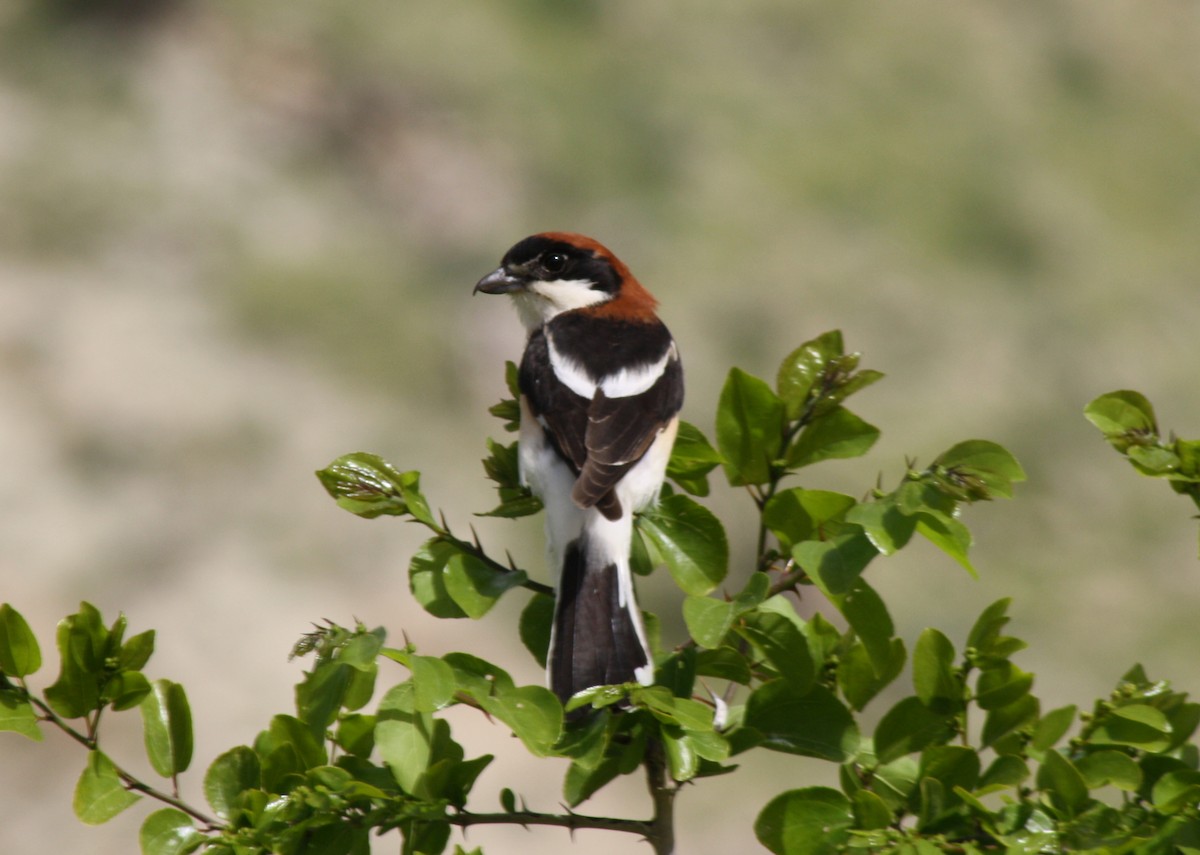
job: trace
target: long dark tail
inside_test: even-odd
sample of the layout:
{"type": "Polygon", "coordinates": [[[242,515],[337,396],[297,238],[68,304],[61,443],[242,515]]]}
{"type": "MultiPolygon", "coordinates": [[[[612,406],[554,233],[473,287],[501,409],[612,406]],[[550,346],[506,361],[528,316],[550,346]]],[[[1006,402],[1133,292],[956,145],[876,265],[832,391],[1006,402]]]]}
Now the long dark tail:
{"type": "Polygon", "coordinates": [[[633,594],[633,585],[627,557],[612,561],[590,554],[586,534],[569,544],[565,554],[556,602],[551,649],[548,661],[550,687],[563,702],[579,691],[596,686],[637,681],[648,684],[653,678],[652,659],[645,643],[640,612],[633,594]],[[628,592],[623,605],[621,593],[623,586],[628,592]],[[622,586],[621,575],[626,573],[626,584],[622,586]]]}

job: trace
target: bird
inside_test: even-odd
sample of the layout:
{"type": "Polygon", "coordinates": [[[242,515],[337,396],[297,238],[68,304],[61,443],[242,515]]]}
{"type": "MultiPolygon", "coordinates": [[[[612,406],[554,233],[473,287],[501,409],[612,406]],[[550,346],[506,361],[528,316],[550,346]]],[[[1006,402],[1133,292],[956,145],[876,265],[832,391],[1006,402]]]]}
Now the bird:
{"type": "Polygon", "coordinates": [[[677,431],[684,393],[683,371],[678,348],[669,330],[656,315],[657,301],[610,250],[592,238],[572,232],[543,232],[520,240],[505,253],[499,267],[479,280],[472,293],[509,294],[528,335],[519,368],[520,414],[518,457],[521,479],[544,505],[547,561],[558,580],[546,673],[549,686],[564,704],[576,693],[597,686],[631,683],[654,684],[654,662],[635,592],[631,561],[633,514],[658,500],[677,431]]]}

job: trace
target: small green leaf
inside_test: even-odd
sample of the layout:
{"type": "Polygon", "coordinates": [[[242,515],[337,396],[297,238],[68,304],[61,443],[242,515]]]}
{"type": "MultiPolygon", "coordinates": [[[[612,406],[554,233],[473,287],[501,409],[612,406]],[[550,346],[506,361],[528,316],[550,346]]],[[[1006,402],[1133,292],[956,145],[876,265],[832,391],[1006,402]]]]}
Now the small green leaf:
{"type": "Polygon", "coordinates": [[[470,618],[479,619],[489,611],[503,593],[526,582],[528,576],[522,571],[501,572],[491,567],[475,556],[455,550],[448,557],[443,572],[445,588],[450,597],[470,618]]]}
{"type": "Polygon", "coordinates": [[[1158,435],[1158,429],[1153,407],[1145,396],[1133,390],[1122,390],[1105,394],[1091,401],[1084,410],[1085,417],[1106,435],[1119,434],[1135,431],[1158,435]]]}
{"type": "Polygon", "coordinates": [[[105,674],[105,651],[108,639],[108,631],[103,625],[99,611],[93,606],[85,602],[80,604],[80,611],[61,620],[57,626],[56,641],[60,656],[60,671],[56,682],[45,690],[45,697],[54,711],[65,718],[80,718],[104,705],[100,697],[100,685],[108,680],[105,674]]]}
{"type": "Polygon", "coordinates": [[[640,513],[636,521],[640,532],[650,540],[665,562],[677,585],[690,595],[703,595],[712,590],[724,579],[728,569],[729,549],[724,530],[720,522],[713,513],[685,495],[679,494],[665,498],[658,504],[640,513]]]}
{"type": "Polygon", "coordinates": [[[410,588],[417,602],[431,615],[441,618],[461,618],[469,616],[449,593],[446,577],[446,566],[452,556],[459,553],[451,544],[436,537],[425,542],[412,557],[409,567],[410,588]]]}
{"type": "Polygon", "coordinates": [[[888,711],[877,725],[874,736],[875,753],[881,763],[887,763],[907,754],[920,751],[929,746],[948,742],[955,734],[952,716],[936,712],[923,704],[918,697],[913,696],[901,700],[888,711]]]}
{"type": "Polygon", "coordinates": [[[758,840],[775,855],[836,855],[845,851],[850,838],[849,829],[854,825],[855,817],[850,801],[841,793],[828,787],[810,787],[786,792],[772,799],[760,813],[755,821],[755,833],[758,840]]]}
{"type": "Polygon", "coordinates": [[[826,459],[846,459],[864,455],[874,444],[880,434],[879,430],[848,410],[839,406],[813,421],[803,429],[787,451],[787,465],[789,469],[797,469],[826,459]]]}
{"type": "Polygon", "coordinates": [[[1142,784],[1142,772],[1136,762],[1126,753],[1115,750],[1102,750],[1079,757],[1076,765],[1089,790],[1111,785],[1119,789],[1136,793],[1142,784]]]}
{"type": "Polygon", "coordinates": [[[957,797],[953,795],[954,787],[960,787],[969,792],[975,788],[979,779],[981,765],[978,752],[970,747],[949,745],[931,746],[922,752],[919,775],[921,779],[931,778],[942,784],[948,805],[957,801],[957,797]]]}
{"type": "Polygon", "coordinates": [[[1039,754],[1055,745],[1066,733],[1075,720],[1077,709],[1073,704],[1050,711],[1040,718],[1033,732],[1030,745],[1031,751],[1039,754]]]}
{"type": "Polygon", "coordinates": [[[153,652],[156,634],[154,630],[147,630],[132,637],[121,646],[118,665],[120,669],[134,671],[141,670],[148,661],[153,652]]]}
{"type": "Polygon", "coordinates": [[[966,499],[989,498],[995,495],[1011,498],[1013,482],[1025,481],[1026,476],[1022,468],[1013,455],[1000,445],[986,440],[969,440],[957,444],[938,457],[933,463],[933,467],[949,476],[952,482],[961,479],[969,483],[976,480],[983,488],[982,495],[976,495],[970,487],[966,499]]]}
{"type": "Polygon", "coordinates": [[[744,724],[760,733],[765,747],[778,751],[816,757],[836,762],[845,762],[857,752],[860,738],[858,729],[850,713],[829,690],[819,685],[814,686],[806,693],[799,692],[791,681],[778,679],[763,684],[752,692],[747,702],[744,724]]]}
{"type": "Polygon", "coordinates": [[[804,541],[820,541],[835,537],[840,534],[845,527],[844,521],[849,510],[855,507],[856,503],[852,497],[831,491],[792,488],[778,493],[767,502],[763,512],[762,520],[779,540],[782,548],[789,551],[804,541]]]}
{"type": "Polygon", "coordinates": [[[164,808],[149,815],[142,824],[139,834],[139,839],[142,855],[184,855],[195,850],[206,836],[194,826],[191,817],[176,808],[164,808]]]}
{"type": "Polygon", "coordinates": [[[11,678],[24,678],[40,669],[42,661],[39,645],[23,616],[6,603],[0,606],[0,673],[11,678]]]}
{"type": "Polygon", "coordinates": [[[551,691],[540,686],[523,686],[489,698],[483,705],[486,711],[510,727],[530,752],[538,756],[545,756],[551,752],[562,731],[563,707],[551,691]]]}
{"type": "Polygon", "coordinates": [[[737,632],[759,650],[768,663],[784,678],[792,683],[795,690],[800,693],[807,691],[816,677],[816,669],[810,654],[807,640],[795,624],[783,616],[763,611],[753,611],[746,614],[737,632]]]}
{"type": "Polygon", "coordinates": [[[874,547],[883,555],[891,555],[907,544],[916,528],[917,519],[913,516],[902,512],[892,497],[886,497],[880,500],[854,505],[846,515],[846,521],[861,526],[874,547]]]}
{"type": "Polygon", "coordinates": [[[1011,602],[1011,598],[1002,598],[990,604],[984,610],[976,621],[968,635],[967,646],[980,651],[987,651],[999,636],[1000,631],[1011,620],[1007,615],[1007,610],[1011,602]]]}
{"type": "Polygon", "coordinates": [[[692,638],[704,648],[718,648],[732,626],[734,617],[734,607],[732,603],[714,599],[706,596],[687,596],[684,601],[682,610],[685,623],[692,638]]]}
{"type": "Polygon", "coordinates": [[[457,687],[454,669],[440,658],[412,655],[408,666],[412,673],[414,708],[416,712],[432,712],[443,708],[450,702],[457,687]]]}
{"type": "Polygon", "coordinates": [[[845,355],[842,335],[839,330],[832,330],[803,344],[784,358],[777,373],[776,386],[779,396],[786,408],[786,415],[789,420],[796,420],[802,415],[811,398],[819,396],[822,390],[813,391],[814,384],[825,375],[827,364],[845,355]]]}
{"type": "Polygon", "coordinates": [[[783,403],[765,382],[734,367],[730,372],[720,395],[716,423],[717,444],[723,458],[726,474],[730,484],[735,486],[766,483],[771,478],[773,461],[781,454],[785,416],[783,403]]]}
{"type": "Polygon", "coordinates": [[[820,590],[831,600],[850,591],[864,569],[879,553],[862,531],[855,528],[831,540],[819,541],[809,540],[796,544],[792,550],[793,556],[820,590]]]}
{"type": "Polygon", "coordinates": [[[891,664],[893,655],[892,638],[894,627],[882,598],[860,576],[846,593],[829,597],[864,644],[877,677],[887,672],[891,664]]]}
{"type": "Polygon", "coordinates": [[[1038,788],[1045,791],[1054,807],[1070,816],[1078,814],[1088,802],[1088,790],[1083,778],[1079,771],[1070,761],[1051,748],[1046,753],[1038,772],[1036,780],[1038,788]]]}
{"type": "Polygon", "coordinates": [[[667,476],[688,492],[698,496],[708,496],[709,488],[707,477],[708,473],[723,461],[719,452],[711,446],[708,440],[700,430],[688,422],[680,421],[676,438],[666,472],[667,476]]]}
{"type": "Polygon", "coordinates": [[[882,798],[873,792],[863,789],[854,793],[853,806],[856,828],[869,831],[885,829],[893,823],[894,819],[893,813],[882,798]]]}
{"type": "Polygon", "coordinates": [[[381,720],[377,722],[375,730],[375,741],[383,761],[391,771],[397,783],[406,793],[415,794],[421,777],[429,766],[432,750],[432,723],[428,716],[418,714],[381,720]]]}
{"type": "Polygon", "coordinates": [[[194,749],[190,708],[183,687],[169,680],[161,679],[153,682],[150,693],[146,695],[141,704],[146,752],[155,771],[165,777],[172,777],[187,770],[194,749]]]}
{"type": "Polygon", "coordinates": [[[541,667],[545,668],[550,641],[555,604],[553,597],[542,594],[534,594],[521,613],[519,621],[519,634],[523,643],[541,667]]]}
{"type": "Polygon", "coordinates": [[[237,746],[216,758],[206,771],[203,787],[206,799],[216,814],[224,820],[232,820],[237,810],[238,798],[244,791],[259,788],[261,772],[257,755],[247,746],[237,746]]]}
{"type": "Polygon", "coordinates": [[[1163,712],[1147,704],[1130,704],[1112,710],[1098,722],[1091,735],[1091,743],[1098,745],[1125,745],[1151,752],[1163,751],[1171,745],[1171,727],[1163,712]]]}
{"type": "Polygon", "coordinates": [[[1194,811],[1196,805],[1200,803],[1200,772],[1189,769],[1170,772],[1163,775],[1156,781],[1152,789],[1152,800],[1156,808],[1163,813],[1170,815],[1189,808],[1194,811]]]}
{"type": "Polygon", "coordinates": [[[955,711],[962,703],[963,688],[955,672],[954,663],[955,651],[953,645],[945,635],[933,628],[926,628],[919,638],[913,654],[913,681],[917,696],[925,705],[943,712],[955,711]]]}
{"type": "Polygon", "coordinates": [[[43,740],[44,736],[38,724],[37,717],[30,702],[24,692],[19,690],[0,689],[0,731],[9,731],[18,733],[38,742],[43,740]]]}
{"type": "Polygon", "coordinates": [[[78,781],[74,792],[73,805],[76,816],[83,822],[90,825],[99,825],[111,819],[142,798],[126,789],[111,760],[99,750],[91,750],[88,755],[87,766],[78,781]]]}
{"type": "Polygon", "coordinates": [[[339,457],[324,469],[317,471],[316,475],[326,490],[339,506],[359,516],[370,519],[383,515],[403,516],[412,512],[405,500],[406,490],[415,496],[419,474],[415,472],[401,472],[377,454],[358,452],[339,457]]]}
{"type": "Polygon", "coordinates": [[[978,578],[978,574],[969,559],[968,553],[972,543],[972,537],[968,528],[958,520],[944,515],[937,515],[926,512],[922,512],[917,515],[916,531],[960,564],[974,578],[978,578]]]}
{"type": "Polygon", "coordinates": [[[903,641],[893,637],[890,644],[890,653],[886,669],[881,673],[876,673],[875,666],[861,641],[856,641],[841,655],[837,671],[838,687],[853,709],[860,711],[884,688],[892,683],[900,675],[906,660],[906,651],[903,641]]]}
{"type": "Polygon", "coordinates": [[[1034,675],[1024,671],[1008,661],[1002,661],[996,665],[985,669],[980,672],[976,685],[976,704],[984,710],[996,709],[1013,703],[1028,693],[1033,683],[1034,675]]]}
{"type": "Polygon", "coordinates": [[[113,710],[118,711],[127,710],[139,705],[142,701],[151,691],[150,683],[144,675],[137,671],[119,671],[106,682],[101,692],[101,701],[110,703],[113,710]]]}
{"type": "Polygon", "coordinates": [[[1021,757],[1014,755],[1000,755],[992,763],[981,777],[977,794],[985,794],[990,792],[1019,787],[1029,777],[1030,771],[1026,763],[1021,757]]]}
{"type": "Polygon", "coordinates": [[[1040,710],[1039,700],[1027,693],[1006,705],[990,709],[985,721],[981,737],[982,746],[993,747],[1003,738],[1015,732],[1027,731],[1035,726],[1040,710]]]}

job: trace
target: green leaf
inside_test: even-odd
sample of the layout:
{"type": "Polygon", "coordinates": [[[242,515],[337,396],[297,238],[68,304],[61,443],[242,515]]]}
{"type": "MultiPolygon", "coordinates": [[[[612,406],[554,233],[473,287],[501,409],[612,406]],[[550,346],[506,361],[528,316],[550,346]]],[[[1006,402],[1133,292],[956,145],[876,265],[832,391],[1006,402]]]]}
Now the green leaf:
{"type": "Polygon", "coordinates": [[[999,637],[999,633],[1010,620],[1006,613],[1012,598],[1001,598],[984,609],[968,634],[967,646],[981,652],[987,652],[999,637]]]}
{"type": "Polygon", "coordinates": [[[1120,390],[1102,395],[1089,403],[1084,410],[1085,417],[1106,435],[1121,434],[1132,431],[1145,432],[1151,434],[1159,434],[1153,407],[1146,397],[1133,390],[1120,390]]]}
{"type": "Polygon", "coordinates": [[[141,704],[146,752],[155,771],[165,777],[172,777],[186,771],[190,763],[193,749],[192,723],[190,709],[183,686],[168,680],[161,679],[153,682],[150,693],[146,695],[141,704]]]}
{"type": "Polygon", "coordinates": [[[845,527],[844,521],[848,511],[857,505],[852,497],[830,491],[793,488],[778,493],[769,500],[764,508],[762,519],[779,541],[782,548],[789,551],[804,541],[820,541],[837,536],[845,527]]]}
{"type": "Polygon", "coordinates": [[[792,551],[793,556],[821,591],[832,600],[852,589],[859,576],[878,552],[861,530],[854,529],[831,540],[821,541],[806,541],[796,544],[792,551]]]}
{"type": "Polygon", "coordinates": [[[894,627],[882,598],[860,576],[845,594],[829,597],[843,615],[863,643],[877,676],[885,674],[890,667],[893,657],[892,638],[894,627]]]}
{"type": "Polygon", "coordinates": [[[777,855],[836,855],[843,852],[850,838],[849,830],[856,820],[849,800],[841,793],[828,787],[807,787],[786,792],[772,799],[760,813],[755,821],[755,834],[760,843],[777,855]]]}
{"type": "Polygon", "coordinates": [[[455,550],[447,559],[443,572],[446,592],[468,617],[478,619],[484,616],[492,607],[501,595],[512,588],[524,585],[528,578],[523,571],[499,572],[475,556],[455,550]]]}
{"type": "Polygon", "coordinates": [[[539,686],[523,686],[489,698],[482,704],[487,712],[510,727],[530,752],[537,756],[545,756],[551,752],[561,733],[563,721],[563,707],[551,691],[539,686]]]}
{"type": "Polygon", "coordinates": [[[795,624],[783,616],[769,612],[755,611],[746,614],[736,631],[761,652],[766,661],[785,679],[792,683],[795,691],[802,694],[811,687],[816,676],[816,668],[810,654],[807,640],[795,624]]]}
{"type": "Polygon", "coordinates": [[[728,646],[715,649],[698,651],[696,657],[696,675],[725,679],[743,685],[748,685],[751,679],[751,672],[745,657],[738,651],[728,646]]]}
{"type": "Polygon", "coordinates": [[[206,836],[196,828],[188,815],[176,808],[164,808],[150,814],[142,824],[139,834],[139,840],[142,855],[184,855],[195,850],[206,836]]]}
{"type": "Polygon", "coordinates": [[[707,478],[708,473],[723,461],[719,452],[711,446],[708,440],[700,430],[688,422],[680,421],[676,438],[666,472],[667,476],[673,480],[682,488],[693,495],[702,496],[708,495],[709,489],[707,478]]]}
{"type": "Polygon", "coordinates": [[[902,512],[893,498],[887,497],[876,501],[857,504],[846,514],[846,521],[861,526],[874,547],[883,555],[891,555],[907,544],[916,528],[917,519],[913,516],[902,512]]]}
{"type": "Polygon", "coordinates": [[[880,430],[839,405],[806,426],[788,449],[787,464],[789,469],[801,468],[823,460],[852,458],[864,455],[874,444],[880,434],[880,430]]]}
{"type": "Polygon", "coordinates": [[[1189,808],[1194,812],[1196,805],[1200,803],[1200,772],[1191,769],[1165,773],[1157,780],[1152,789],[1152,800],[1155,806],[1160,812],[1170,815],[1189,808]]]}
{"type": "Polygon", "coordinates": [[[917,515],[916,531],[961,565],[974,578],[978,579],[978,574],[969,559],[968,553],[972,543],[972,537],[968,528],[958,520],[944,515],[936,515],[926,512],[922,512],[917,515]]]}
{"type": "Polygon", "coordinates": [[[690,636],[701,646],[709,649],[719,647],[732,626],[734,617],[734,607],[732,603],[714,599],[706,596],[689,596],[684,599],[682,613],[690,636]]]}
{"type": "Polygon", "coordinates": [[[397,783],[406,793],[415,794],[421,777],[429,766],[432,750],[432,721],[428,716],[417,714],[404,717],[390,718],[378,721],[375,730],[375,741],[383,761],[389,768],[397,783]]]}
{"type": "Polygon", "coordinates": [[[981,777],[977,794],[981,795],[996,791],[1018,787],[1029,777],[1030,773],[1028,766],[1022,758],[1015,755],[1000,755],[992,763],[981,777]]]}
{"type": "Polygon", "coordinates": [[[0,673],[11,678],[24,678],[40,669],[42,661],[39,645],[23,616],[6,603],[0,606],[0,673]]]}
{"type": "Polygon", "coordinates": [[[107,679],[105,672],[105,654],[109,633],[103,625],[99,611],[93,606],[85,602],[80,604],[80,611],[63,619],[57,626],[56,641],[60,656],[60,672],[57,681],[45,690],[45,698],[56,713],[65,718],[83,717],[102,706],[100,687],[107,679]]]}
{"type": "Polygon", "coordinates": [[[829,690],[818,684],[805,693],[798,691],[794,683],[784,679],[778,679],[763,684],[751,693],[746,706],[744,724],[761,734],[764,746],[777,751],[816,757],[836,762],[845,762],[857,752],[860,738],[858,729],[850,713],[829,690]]]}
{"type": "Polygon", "coordinates": [[[543,594],[534,594],[520,615],[519,624],[519,634],[522,642],[541,667],[545,668],[549,649],[555,604],[553,597],[543,594]]]}
{"type": "Polygon", "coordinates": [[[1142,784],[1142,772],[1136,762],[1126,753],[1115,750],[1102,750],[1079,757],[1076,765],[1089,790],[1111,785],[1119,789],[1136,793],[1142,784]]]}
{"type": "Polygon", "coordinates": [[[933,628],[927,628],[922,633],[916,645],[913,656],[913,681],[916,694],[922,703],[941,712],[956,711],[962,702],[963,688],[957,676],[954,666],[955,651],[953,645],[945,635],[933,628]]]}
{"type": "Polygon", "coordinates": [[[38,724],[37,717],[29,700],[24,692],[19,690],[0,689],[0,732],[7,731],[15,732],[39,742],[45,738],[38,724]]]}
{"type": "Polygon", "coordinates": [[[113,711],[121,711],[138,706],[151,690],[150,683],[144,675],[137,671],[120,671],[111,677],[105,684],[101,692],[101,701],[111,703],[113,711]]]}
{"type": "MultiPolygon", "coordinates": [[[[506,518],[518,518],[536,513],[542,509],[542,504],[521,481],[519,467],[518,441],[506,445],[487,439],[489,457],[482,461],[487,477],[495,483],[502,503],[488,513],[476,515],[506,518]]],[[[516,409],[516,401],[510,402],[516,409]]]]}
{"type": "Polygon", "coordinates": [[[783,403],[765,382],[734,367],[730,372],[720,395],[716,421],[717,444],[724,461],[725,471],[730,484],[735,486],[766,483],[771,479],[773,461],[781,454],[785,416],[783,403]]]}
{"type": "Polygon", "coordinates": [[[364,518],[375,518],[381,515],[401,516],[423,510],[428,515],[428,509],[411,509],[405,498],[420,497],[417,488],[420,473],[400,471],[378,455],[364,452],[358,452],[339,457],[327,467],[315,473],[323,486],[340,507],[364,518]]]}
{"type": "Polygon", "coordinates": [[[99,750],[91,750],[88,755],[87,765],[76,785],[73,801],[74,812],[81,821],[90,825],[97,825],[108,821],[142,798],[128,791],[123,784],[112,761],[99,750]]]}
{"type": "Polygon", "coordinates": [[[215,759],[206,772],[203,784],[205,797],[217,816],[228,821],[233,819],[237,811],[238,798],[244,791],[259,788],[261,771],[257,755],[248,746],[236,746],[215,759]]]}
{"type": "Polygon", "coordinates": [[[142,669],[148,661],[153,652],[156,634],[154,630],[147,630],[132,637],[121,646],[118,667],[123,670],[136,671],[142,669]]]}
{"type": "Polygon", "coordinates": [[[714,589],[725,577],[728,568],[729,550],[725,532],[719,520],[708,510],[687,496],[677,494],[665,498],[659,503],[640,513],[636,519],[639,531],[651,541],[665,562],[677,585],[688,594],[703,595],[714,589]]]}
{"type": "Polygon", "coordinates": [[[981,737],[982,746],[994,748],[1000,740],[1016,731],[1026,731],[1035,726],[1040,710],[1040,705],[1037,699],[1031,695],[1026,694],[1007,705],[990,709],[985,721],[981,737]]]}
{"type": "Polygon", "coordinates": [[[417,602],[431,615],[441,618],[463,618],[469,616],[450,594],[446,579],[446,566],[452,556],[459,552],[452,544],[438,538],[434,538],[425,542],[412,557],[409,567],[410,588],[417,602]]]}
{"type": "Polygon", "coordinates": [[[869,790],[862,789],[854,793],[853,806],[856,828],[863,830],[878,830],[885,829],[893,823],[894,819],[892,811],[881,797],[869,790]]]}
{"type": "Polygon", "coordinates": [[[1075,720],[1077,709],[1073,704],[1050,711],[1040,718],[1034,730],[1030,744],[1031,751],[1040,754],[1057,743],[1066,733],[1075,720]]]}
{"type": "Polygon", "coordinates": [[[1028,693],[1032,685],[1034,676],[1007,661],[1003,661],[992,667],[989,667],[981,671],[977,680],[975,701],[979,707],[985,710],[993,710],[1013,703],[1028,693]]]}
{"type": "Polygon", "coordinates": [[[1046,753],[1038,772],[1036,780],[1038,788],[1045,792],[1056,809],[1070,816],[1074,816],[1083,809],[1089,800],[1087,787],[1080,772],[1070,761],[1051,748],[1046,753]]]}
{"type": "Polygon", "coordinates": [[[838,687],[853,709],[860,711],[884,688],[892,683],[900,675],[906,660],[906,651],[903,641],[893,637],[890,644],[890,653],[886,669],[881,673],[876,673],[875,666],[861,641],[856,641],[841,655],[837,671],[838,687]]]}
{"type": "Polygon", "coordinates": [[[959,787],[969,792],[975,788],[979,779],[981,765],[978,753],[974,749],[963,746],[940,745],[927,748],[921,755],[919,778],[923,779],[930,778],[936,780],[943,786],[947,803],[952,804],[958,800],[953,794],[954,787],[959,787]]]}
{"type": "Polygon", "coordinates": [[[1163,751],[1171,745],[1171,727],[1163,712],[1147,704],[1130,704],[1112,710],[1098,722],[1092,732],[1090,741],[1097,745],[1125,745],[1151,752],[1163,751]]]}
{"type": "Polygon", "coordinates": [[[814,385],[827,373],[826,369],[828,364],[844,355],[843,339],[840,330],[832,330],[804,343],[785,357],[777,371],[776,386],[780,398],[784,403],[788,420],[796,420],[802,415],[810,399],[821,395],[822,389],[813,390],[814,385]]]}
{"type": "Polygon", "coordinates": [[[412,674],[414,708],[416,712],[431,712],[444,708],[452,699],[457,686],[453,668],[441,659],[433,657],[411,655],[408,666],[412,674]]]}
{"type": "Polygon", "coordinates": [[[953,716],[936,712],[923,704],[917,696],[902,699],[886,713],[877,726],[874,736],[875,753],[881,763],[887,763],[907,754],[920,751],[929,746],[948,742],[955,734],[953,716]]]}
{"type": "Polygon", "coordinates": [[[1008,498],[1012,496],[1014,482],[1024,481],[1026,476],[1022,468],[1013,455],[1000,445],[986,440],[969,440],[957,444],[938,457],[932,466],[947,475],[953,483],[963,480],[968,484],[983,485],[982,494],[978,494],[968,485],[966,499],[990,498],[996,495],[1008,498]]]}

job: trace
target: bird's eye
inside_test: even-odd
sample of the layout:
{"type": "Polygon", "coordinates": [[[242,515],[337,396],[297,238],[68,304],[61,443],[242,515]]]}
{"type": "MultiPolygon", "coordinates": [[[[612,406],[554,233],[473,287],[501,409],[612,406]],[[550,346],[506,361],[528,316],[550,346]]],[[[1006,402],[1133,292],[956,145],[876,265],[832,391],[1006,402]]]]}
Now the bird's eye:
{"type": "Polygon", "coordinates": [[[565,269],[568,259],[567,254],[556,252],[552,252],[544,255],[541,260],[543,267],[547,273],[556,275],[560,273],[565,269]]]}

